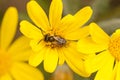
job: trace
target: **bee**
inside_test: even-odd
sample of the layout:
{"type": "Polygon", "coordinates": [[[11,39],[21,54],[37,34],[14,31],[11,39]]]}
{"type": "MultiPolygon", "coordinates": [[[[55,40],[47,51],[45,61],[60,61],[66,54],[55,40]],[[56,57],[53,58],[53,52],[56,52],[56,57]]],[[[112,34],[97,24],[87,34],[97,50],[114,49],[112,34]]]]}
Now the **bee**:
{"type": "Polygon", "coordinates": [[[56,35],[52,36],[48,33],[49,34],[44,33],[46,32],[41,29],[42,28],[36,27],[41,30],[42,34],[44,35],[44,39],[41,39],[38,43],[38,44],[43,40],[46,42],[51,42],[51,45],[50,45],[52,48],[58,46],[56,47],[61,47],[65,45],[67,42],[65,39],[60,36],[56,35]]]}
{"type": "Polygon", "coordinates": [[[63,38],[59,36],[53,36],[53,38],[57,41],[59,45],[63,45],[66,44],[66,40],[63,38]]]}
{"type": "Polygon", "coordinates": [[[58,46],[56,47],[61,47],[66,44],[66,40],[65,39],[61,37],[56,35],[52,36],[49,35],[51,34],[46,34],[44,38],[44,41],[47,42],[51,42],[52,47],[58,46]]]}

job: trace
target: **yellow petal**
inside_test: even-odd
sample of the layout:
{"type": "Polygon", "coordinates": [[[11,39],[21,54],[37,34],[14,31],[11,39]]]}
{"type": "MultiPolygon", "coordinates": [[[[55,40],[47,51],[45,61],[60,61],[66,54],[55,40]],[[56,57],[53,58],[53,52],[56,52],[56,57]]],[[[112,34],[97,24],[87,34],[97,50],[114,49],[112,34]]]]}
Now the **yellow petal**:
{"type": "Polygon", "coordinates": [[[22,52],[23,51],[20,52],[14,52],[14,55],[16,53],[16,55],[11,56],[13,57],[13,60],[18,61],[28,61],[29,58],[32,53],[35,53],[30,49],[28,49],[26,50],[22,52]]]}
{"type": "Polygon", "coordinates": [[[58,53],[56,49],[52,49],[48,50],[45,54],[44,63],[44,68],[46,71],[51,73],[54,72],[57,66],[58,60],[58,53]]]}
{"type": "Polygon", "coordinates": [[[81,69],[77,68],[74,63],[73,63],[69,60],[66,59],[67,64],[68,64],[73,71],[81,76],[85,77],[89,77],[91,75],[89,73],[85,73],[83,64],[85,64],[81,61],[79,61],[79,64],[81,69]]]}
{"type": "Polygon", "coordinates": [[[103,43],[99,44],[95,43],[91,38],[92,37],[88,37],[83,39],[82,39],[78,41],[77,47],[78,51],[79,51],[83,53],[88,54],[102,51],[106,49],[107,49],[108,45],[106,44],[101,44],[103,43]]]}
{"type": "Polygon", "coordinates": [[[52,26],[52,28],[58,27],[57,26],[58,22],[59,23],[62,16],[62,12],[63,8],[62,0],[52,0],[50,7],[49,14],[50,25],[52,26]]]}
{"type": "Polygon", "coordinates": [[[92,14],[92,9],[88,6],[86,7],[85,7],[77,12],[74,16],[75,19],[74,20],[71,25],[67,28],[66,33],[66,34],[73,33],[71,32],[75,31],[81,27],[88,21],[92,14]]]}
{"type": "Polygon", "coordinates": [[[68,40],[78,40],[85,37],[89,35],[89,27],[87,25],[86,27],[80,28],[74,31],[64,35],[65,37],[64,38],[68,40]],[[68,36],[68,34],[69,34],[69,35],[68,36]]]}
{"type": "Polygon", "coordinates": [[[64,54],[62,49],[60,50],[59,48],[58,52],[59,58],[59,65],[63,65],[65,61],[64,54]]]}
{"type": "Polygon", "coordinates": [[[45,31],[49,29],[50,29],[50,28],[47,16],[44,11],[41,7],[36,1],[32,0],[28,2],[27,6],[27,10],[28,14],[34,23],[40,28],[45,31]]]}
{"type": "Polygon", "coordinates": [[[23,36],[20,37],[16,40],[14,42],[10,47],[8,50],[8,54],[9,52],[12,56],[14,60],[19,60],[22,61],[20,60],[24,61],[28,60],[29,56],[31,55],[32,51],[29,45],[30,40],[27,38],[23,36]]]}
{"type": "Polygon", "coordinates": [[[90,6],[87,6],[81,9],[74,15],[76,18],[76,24],[75,22],[76,26],[80,26],[80,27],[84,25],[90,18],[91,17],[93,12],[90,6]]]}
{"type": "Polygon", "coordinates": [[[21,62],[17,63],[14,63],[12,68],[11,71],[12,74],[15,80],[44,80],[44,78],[41,72],[37,69],[27,64],[23,63],[19,63],[21,62]]]}
{"type": "MultiPolygon", "coordinates": [[[[114,57],[111,56],[111,57],[107,63],[103,66],[102,66],[101,70],[100,68],[96,75],[95,78],[95,80],[111,80],[113,70],[114,62],[114,57]]],[[[99,64],[99,63],[98,62],[98,64],[99,64]]]]}
{"type": "Polygon", "coordinates": [[[33,51],[37,52],[41,50],[41,48],[42,48],[46,45],[44,41],[36,40],[31,40],[30,45],[31,46],[33,51]]]}
{"type": "Polygon", "coordinates": [[[112,41],[113,41],[117,38],[119,38],[120,34],[120,29],[117,29],[112,35],[110,39],[112,41]]]}
{"type": "Polygon", "coordinates": [[[1,32],[0,30],[1,34],[1,39],[0,37],[1,41],[0,39],[1,43],[0,41],[1,47],[1,48],[5,49],[8,48],[8,47],[13,39],[15,35],[18,21],[18,15],[17,11],[15,7],[9,7],[6,12],[3,18],[3,20],[1,26],[1,32]]]}
{"type": "Polygon", "coordinates": [[[91,58],[88,58],[85,62],[85,68],[88,73],[92,73],[100,69],[102,68],[100,67],[102,67],[107,63],[109,62],[106,60],[110,60],[113,56],[107,51],[104,51],[100,53],[96,56],[91,58]]]}
{"type": "Polygon", "coordinates": [[[90,74],[85,72],[83,60],[84,55],[83,57],[81,52],[80,54],[75,48],[75,44],[71,44],[68,48],[64,48],[64,51],[63,49],[64,53],[65,59],[70,68],[75,72],[80,75],[86,77],[90,76],[90,74]]]}
{"type": "Polygon", "coordinates": [[[118,66],[116,75],[116,79],[114,80],[120,80],[120,63],[119,61],[118,66]]]}
{"type": "Polygon", "coordinates": [[[76,31],[81,27],[88,21],[92,14],[92,9],[88,6],[86,7],[85,7],[77,12],[74,16],[74,20],[72,21],[73,22],[68,24],[71,26],[67,27],[67,30],[65,32],[67,36],[70,32],[71,34],[76,31]]]}
{"type": "Polygon", "coordinates": [[[30,56],[29,60],[29,64],[31,64],[31,65],[36,67],[37,66],[43,61],[45,53],[46,53],[47,49],[44,47],[42,48],[41,49],[39,52],[35,52],[30,56]]]}
{"type": "Polygon", "coordinates": [[[116,80],[116,79],[118,68],[119,61],[115,61],[115,65],[114,66],[112,78],[109,80],[116,80]]]}
{"type": "MultiPolygon", "coordinates": [[[[31,47],[29,45],[30,39],[26,38],[28,37],[22,36],[18,38],[11,44],[11,45],[8,50],[8,52],[12,54],[13,52],[18,52],[23,51],[31,47]]],[[[16,54],[17,53],[15,53],[15,54],[16,54]]]]}
{"type": "Polygon", "coordinates": [[[88,53],[87,55],[82,53],[77,50],[77,42],[70,42],[69,45],[69,50],[72,50],[70,52],[74,51],[72,52],[77,54],[73,54],[76,56],[79,56],[79,58],[84,59],[88,58],[87,57],[91,55],[92,57],[94,54],[90,54],[90,55],[88,53]]]}
{"type": "Polygon", "coordinates": [[[39,40],[43,38],[43,36],[41,30],[36,27],[27,21],[25,20],[20,23],[21,28],[20,26],[20,31],[26,36],[29,38],[35,39],[39,40]]]}
{"type": "Polygon", "coordinates": [[[90,34],[93,40],[97,43],[108,44],[109,40],[109,36],[96,24],[95,23],[91,23],[90,26],[90,34]]]}
{"type": "Polygon", "coordinates": [[[71,26],[72,22],[73,24],[75,20],[73,19],[75,19],[74,16],[71,15],[71,14],[67,14],[69,15],[64,16],[61,20],[58,27],[57,28],[58,31],[60,32],[64,31],[65,33],[67,31],[69,26],[71,26]]]}
{"type": "Polygon", "coordinates": [[[13,80],[10,74],[7,73],[7,74],[0,76],[0,80],[13,80]]]}
{"type": "Polygon", "coordinates": [[[66,32],[65,30],[66,35],[73,32],[74,30],[74,32],[81,27],[88,21],[92,14],[92,9],[88,6],[86,7],[85,7],[77,12],[74,16],[74,20],[72,20],[72,23],[69,23],[69,27],[67,27],[66,32]]]}

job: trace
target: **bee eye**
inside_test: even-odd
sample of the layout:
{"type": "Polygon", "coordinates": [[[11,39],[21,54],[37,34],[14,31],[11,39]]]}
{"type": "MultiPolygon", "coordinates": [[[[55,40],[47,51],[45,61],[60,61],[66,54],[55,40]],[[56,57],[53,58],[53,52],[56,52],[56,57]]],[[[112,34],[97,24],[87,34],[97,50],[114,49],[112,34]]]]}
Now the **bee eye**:
{"type": "Polygon", "coordinates": [[[44,41],[48,42],[49,40],[49,39],[48,35],[45,35],[44,41]]]}
{"type": "Polygon", "coordinates": [[[51,42],[55,41],[54,37],[52,36],[50,36],[49,39],[50,43],[51,42]]]}

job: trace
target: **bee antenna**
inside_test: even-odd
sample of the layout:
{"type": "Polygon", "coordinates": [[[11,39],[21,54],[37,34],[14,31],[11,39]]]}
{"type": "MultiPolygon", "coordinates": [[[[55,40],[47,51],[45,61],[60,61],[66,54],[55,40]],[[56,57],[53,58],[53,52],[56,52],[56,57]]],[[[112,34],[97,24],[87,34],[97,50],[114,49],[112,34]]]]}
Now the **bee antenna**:
{"type": "Polygon", "coordinates": [[[42,39],[36,44],[38,44],[44,39],[42,39]]]}
{"type": "Polygon", "coordinates": [[[41,30],[42,35],[44,35],[45,31],[43,31],[40,27],[36,27],[41,30]]]}

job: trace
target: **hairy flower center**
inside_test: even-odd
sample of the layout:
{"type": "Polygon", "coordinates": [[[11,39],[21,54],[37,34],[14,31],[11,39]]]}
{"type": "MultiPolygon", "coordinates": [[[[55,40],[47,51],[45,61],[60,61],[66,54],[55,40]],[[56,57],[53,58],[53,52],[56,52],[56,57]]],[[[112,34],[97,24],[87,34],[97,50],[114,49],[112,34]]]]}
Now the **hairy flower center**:
{"type": "Polygon", "coordinates": [[[3,75],[8,72],[11,66],[11,56],[9,54],[2,50],[0,50],[0,76],[3,75]]]}
{"type": "Polygon", "coordinates": [[[117,37],[117,36],[113,38],[112,37],[109,43],[109,50],[112,55],[117,59],[115,60],[120,60],[120,36],[117,37]]]}

